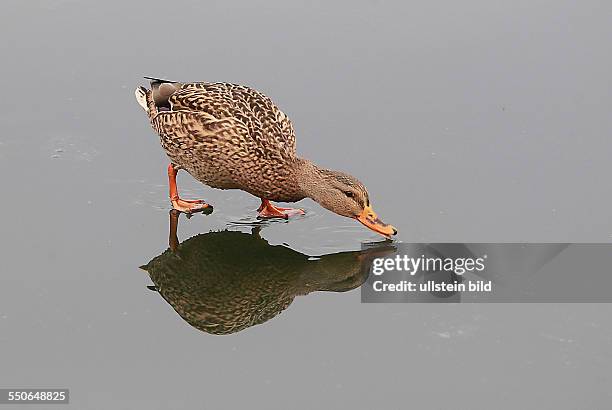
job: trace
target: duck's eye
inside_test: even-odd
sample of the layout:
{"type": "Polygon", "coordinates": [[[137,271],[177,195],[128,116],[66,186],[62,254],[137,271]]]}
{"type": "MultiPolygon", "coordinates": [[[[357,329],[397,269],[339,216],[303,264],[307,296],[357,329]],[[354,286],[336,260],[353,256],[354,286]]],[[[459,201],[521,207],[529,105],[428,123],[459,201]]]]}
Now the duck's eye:
{"type": "Polygon", "coordinates": [[[350,198],[354,198],[354,193],[350,191],[346,191],[344,192],[347,197],[350,198]]]}

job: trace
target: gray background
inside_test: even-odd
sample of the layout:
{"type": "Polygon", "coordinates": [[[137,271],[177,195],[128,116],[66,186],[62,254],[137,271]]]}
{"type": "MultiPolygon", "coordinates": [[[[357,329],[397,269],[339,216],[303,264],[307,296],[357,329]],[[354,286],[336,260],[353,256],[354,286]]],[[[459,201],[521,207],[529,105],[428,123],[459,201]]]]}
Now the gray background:
{"type": "MultiPolygon", "coordinates": [[[[137,267],[165,250],[167,238],[166,159],[132,92],[144,74],[183,80],[231,81],[248,84],[269,94],[294,121],[300,154],[328,167],[351,172],[367,183],[376,211],[400,230],[399,240],[407,242],[612,242],[610,171],[611,3],[602,1],[266,2],[58,1],[3,1],[0,16],[1,87],[0,110],[0,172],[3,176],[0,296],[0,385],[4,387],[70,387],[72,409],[305,408],[504,408],[609,409],[612,335],[609,305],[360,305],[358,291],[341,294],[318,293],[296,299],[287,311],[269,322],[232,336],[210,336],[189,327],[158,295],[144,288],[151,281],[137,267]]],[[[354,222],[331,214],[310,201],[303,201],[309,217],[266,227],[261,234],[272,243],[285,243],[305,253],[318,254],[354,249],[377,237],[354,222]]],[[[181,239],[252,217],[258,201],[244,193],[209,190],[182,174],[179,181],[186,196],[204,197],[216,206],[214,215],[181,220],[181,239]]]]}

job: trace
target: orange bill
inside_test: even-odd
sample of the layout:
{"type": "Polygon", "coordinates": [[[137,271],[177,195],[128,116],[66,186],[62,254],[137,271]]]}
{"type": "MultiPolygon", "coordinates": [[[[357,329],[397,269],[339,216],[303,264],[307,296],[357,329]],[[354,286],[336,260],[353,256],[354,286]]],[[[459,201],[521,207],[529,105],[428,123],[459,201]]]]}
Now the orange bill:
{"type": "Polygon", "coordinates": [[[397,230],[391,225],[385,224],[377,215],[370,206],[366,206],[362,213],[356,217],[357,220],[370,229],[380,234],[389,238],[393,235],[397,234],[397,230]]]}

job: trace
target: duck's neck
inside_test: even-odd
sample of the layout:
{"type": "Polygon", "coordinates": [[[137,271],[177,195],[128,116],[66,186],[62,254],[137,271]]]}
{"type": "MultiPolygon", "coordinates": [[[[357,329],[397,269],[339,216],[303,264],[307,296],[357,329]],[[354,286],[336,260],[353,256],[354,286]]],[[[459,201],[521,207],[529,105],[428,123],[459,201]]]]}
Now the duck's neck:
{"type": "Polygon", "coordinates": [[[298,158],[294,167],[296,179],[300,191],[303,196],[310,198],[318,202],[322,195],[326,182],[324,175],[325,170],[319,167],[311,161],[309,160],[298,158]]]}

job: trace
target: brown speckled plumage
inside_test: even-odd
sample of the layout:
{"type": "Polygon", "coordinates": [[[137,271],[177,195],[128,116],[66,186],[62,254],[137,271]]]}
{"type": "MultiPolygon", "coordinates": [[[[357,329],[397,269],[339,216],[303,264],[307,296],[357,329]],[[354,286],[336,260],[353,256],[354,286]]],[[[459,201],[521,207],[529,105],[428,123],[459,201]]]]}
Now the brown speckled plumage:
{"type": "Polygon", "coordinates": [[[153,91],[147,94],[151,124],[160,136],[161,143],[172,162],[189,172],[195,178],[211,187],[223,189],[241,189],[259,197],[277,201],[295,202],[305,197],[298,187],[294,165],[299,161],[296,156],[296,145],[293,127],[287,116],[265,95],[246,86],[224,83],[193,83],[181,84],[175,83],[167,101],[170,110],[159,110],[157,106],[165,106],[164,98],[156,98],[159,88],[153,83],[153,91]]]}

